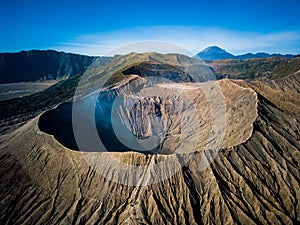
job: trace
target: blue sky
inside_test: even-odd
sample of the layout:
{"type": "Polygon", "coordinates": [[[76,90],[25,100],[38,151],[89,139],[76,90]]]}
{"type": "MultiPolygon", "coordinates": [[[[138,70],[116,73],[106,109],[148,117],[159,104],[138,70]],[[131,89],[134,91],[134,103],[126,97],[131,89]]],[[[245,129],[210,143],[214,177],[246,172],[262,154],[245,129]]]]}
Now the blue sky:
{"type": "Polygon", "coordinates": [[[0,5],[0,52],[13,52],[34,49],[53,49],[84,54],[97,55],[104,55],[119,46],[142,41],[160,41],[173,43],[195,53],[210,45],[218,45],[235,54],[260,51],[284,53],[300,53],[300,0],[272,1],[255,0],[249,1],[237,0],[209,1],[193,1],[189,0],[181,1],[176,0],[170,1],[155,0],[147,1],[104,1],[100,0],[96,1],[20,0],[2,1],[0,5]]]}

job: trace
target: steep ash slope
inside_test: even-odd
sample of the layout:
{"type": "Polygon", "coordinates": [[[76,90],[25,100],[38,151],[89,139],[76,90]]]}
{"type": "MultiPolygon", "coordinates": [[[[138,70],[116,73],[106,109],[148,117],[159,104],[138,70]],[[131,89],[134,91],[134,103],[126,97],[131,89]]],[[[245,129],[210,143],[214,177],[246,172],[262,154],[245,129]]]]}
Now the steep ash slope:
{"type": "MultiPolygon", "coordinates": [[[[38,117],[17,130],[1,136],[0,153],[0,224],[146,224],[297,224],[300,220],[300,173],[300,159],[299,155],[300,143],[299,131],[300,127],[299,121],[295,115],[299,114],[299,94],[283,81],[275,88],[259,82],[248,83],[243,81],[236,81],[236,86],[227,79],[220,85],[223,94],[233,101],[242,93],[240,87],[255,91],[257,95],[257,115],[249,135],[245,140],[234,145],[228,145],[219,150],[216,158],[206,169],[201,170],[204,155],[208,157],[213,152],[203,151],[166,155],[155,155],[151,156],[133,152],[117,153],[85,153],[70,151],[57,142],[53,137],[40,131],[37,125],[38,117]],[[141,174],[134,178],[128,171],[119,172],[111,157],[118,161],[118,165],[124,164],[141,167],[141,174]],[[130,186],[123,183],[133,183],[137,177],[140,185],[161,174],[165,174],[168,179],[145,186],[130,186]],[[141,166],[156,163],[164,160],[170,161],[168,170],[153,171],[141,166]],[[283,89],[294,93],[285,96],[283,89]],[[293,110],[288,106],[289,101],[293,102],[293,110]],[[186,158],[190,159],[183,165],[186,158]]],[[[299,79],[294,79],[293,87],[299,90],[299,79]]],[[[242,120],[251,115],[241,115],[238,119],[242,120]]],[[[235,120],[229,126],[234,125],[235,120]]]]}

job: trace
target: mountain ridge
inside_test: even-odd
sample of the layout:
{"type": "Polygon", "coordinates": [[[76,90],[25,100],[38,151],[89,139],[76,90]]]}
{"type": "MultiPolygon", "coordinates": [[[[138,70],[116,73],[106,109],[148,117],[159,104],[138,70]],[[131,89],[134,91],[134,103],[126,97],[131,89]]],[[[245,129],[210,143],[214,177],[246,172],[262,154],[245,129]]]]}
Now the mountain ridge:
{"type": "MultiPolygon", "coordinates": [[[[93,63],[98,57],[88,56],[71,53],[60,52],[53,50],[31,50],[29,51],[22,51],[15,53],[0,53],[0,83],[26,82],[30,81],[45,80],[50,80],[60,78],[66,76],[73,76],[81,73],[85,71],[87,67],[93,63]]],[[[101,57],[104,59],[106,57],[101,57]]]]}
{"type": "MultiPolygon", "coordinates": [[[[0,53],[0,83],[6,83],[23,82],[43,80],[53,80],[68,76],[72,76],[84,73],[89,66],[93,64],[93,66],[101,65],[115,58],[116,61],[124,59],[124,55],[116,55],[112,57],[100,56],[90,56],[71,53],[60,52],[53,50],[31,50],[29,51],[22,51],[14,53],[0,53]]],[[[214,61],[218,59],[222,60],[231,59],[241,59],[243,60],[255,58],[267,58],[271,57],[292,58],[296,56],[288,55],[261,53],[249,53],[242,55],[236,56],[216,46],[209,47],[197,54],[201,59],[214,61]]],[[[144,53],[142,54],[133,52],[129,54],[130,60],[139,59],[139,58],[144,61],[161,61],[164,57],[169,59],[165,62],[178,63],[192,63],[197,59],[178,54],[164,54],[164,55],[157,53],[144,53]]]]}
{"type": "Polygon", "coordinates": [[[228,52],[224,49],[221,48],[217,46],[211,46],[209,47],[208,47],[196,54],[196,56],[197,56],[204,60],[217,60],[236,59],[242,59],[240,60],[247,59],[260,58],[279,57],[288,58],[292,58],[296,55],[288,54],[276,54],[278,53],[271,54],[263,52],[251,53],[247,53],[239,55],[235,55],[228,52]]]}

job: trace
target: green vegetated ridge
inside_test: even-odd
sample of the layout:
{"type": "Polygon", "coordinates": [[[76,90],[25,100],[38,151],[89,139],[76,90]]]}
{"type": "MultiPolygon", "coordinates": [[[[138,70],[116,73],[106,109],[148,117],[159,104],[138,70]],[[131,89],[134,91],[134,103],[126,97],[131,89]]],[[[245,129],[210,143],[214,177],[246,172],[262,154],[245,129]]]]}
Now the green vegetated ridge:
{"type": "Polygon", "coordinates": [[[35,114],[44,110],[52,107],[73,97],[75,92],[75,91],[81,76],[77,75],[63,80],[41,92],[19,98],[12,99],[4,101],[0,101],[0,120],[18,115],[24,116],[30,114],[35,114]]]}
{"type": "Polygon", "coordinates": [[[300,56],[296,56],[296,57],[289,59],[279,57],[275,57],[263,59],[258,59],[236,60],[218,60],[207,63],[213,68],[217,78],[220,79],[224,78],[239,79],[276,79],[284,77],[295,73],[299,71],[300,67],[300,56]]]}

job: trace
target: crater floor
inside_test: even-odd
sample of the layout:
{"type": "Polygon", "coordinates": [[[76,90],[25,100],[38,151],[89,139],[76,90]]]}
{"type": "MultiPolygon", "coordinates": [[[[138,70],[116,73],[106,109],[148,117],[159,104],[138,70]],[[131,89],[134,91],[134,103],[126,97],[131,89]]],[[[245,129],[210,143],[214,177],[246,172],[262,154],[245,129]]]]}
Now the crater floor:
{"type": "MultiPolygon", "coordinates": [[[[177,153],[189,153],[206,149],[218,150],[222,148],[235,146],[246,141],[252,135],[253,123],[257,115],[257,95],[252,89],[239,86],[227,80],[213,82],[201,83],[184,83],[158,84],[152,87],[143,88],[136,92],[129,83],[110,90],[106,90],[97,94],[90,95],[74,103],[70,102],[64,103],[53,109],[42,114],[39,119],[39,128],[44,132],[54,136],[56,140],[69,149],[80,151],[105,152],[105,151],[114,152],[135,151],[139,152],[168,154],[177,153]],[[103,145],[97,146],[84,145],[78,146],[75,128],[80,135],[90,134],[94,131],[103,145]],[[96,123],[93,131],[92,123],[96,123]]],[[[86,135],[84,142],[92,143],[91,136],[86,135]]]]}

